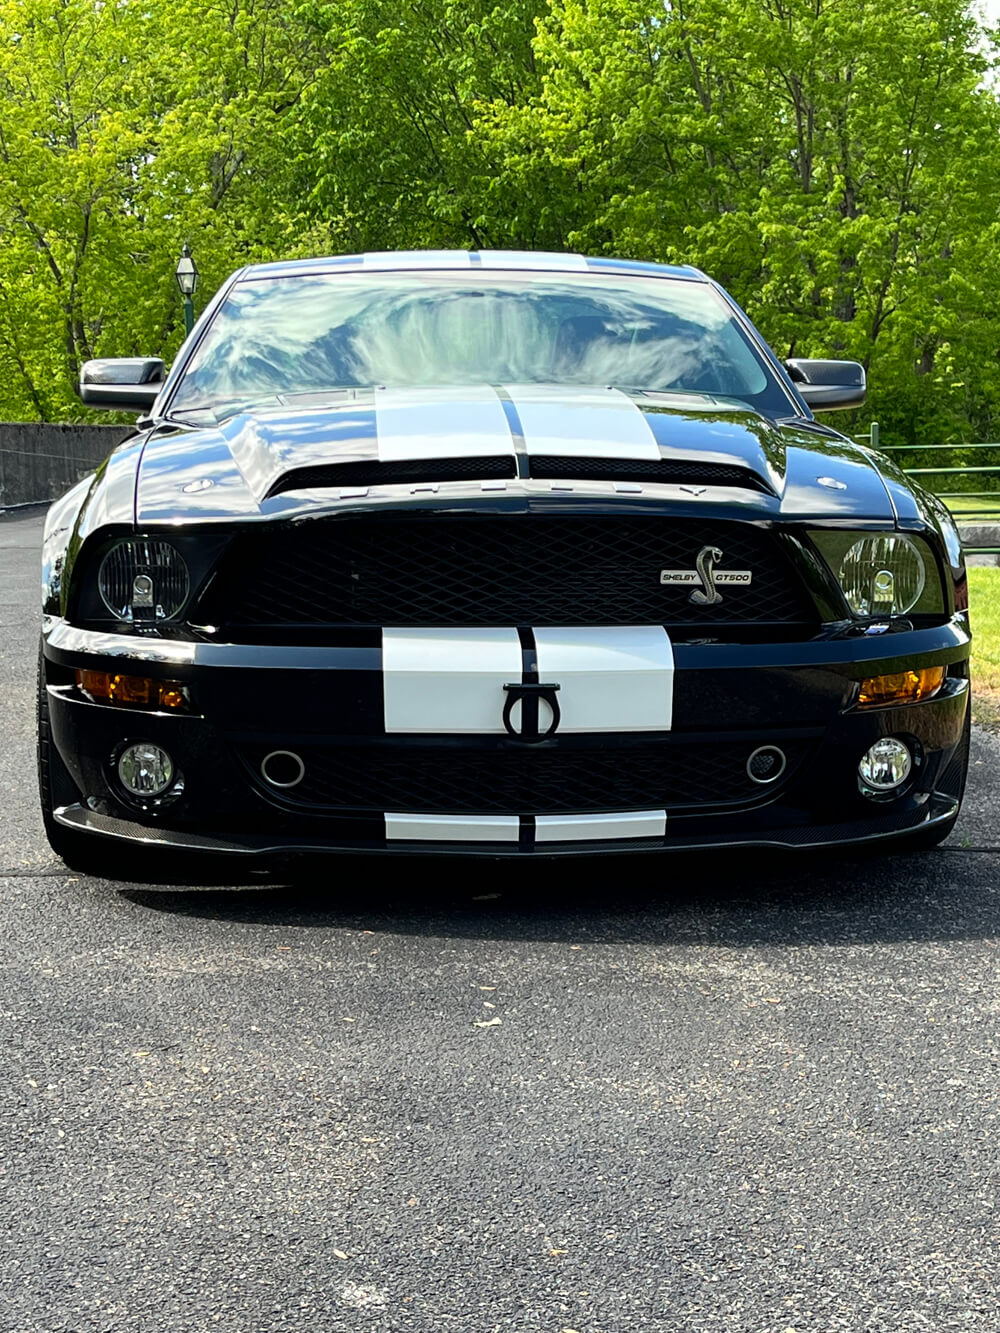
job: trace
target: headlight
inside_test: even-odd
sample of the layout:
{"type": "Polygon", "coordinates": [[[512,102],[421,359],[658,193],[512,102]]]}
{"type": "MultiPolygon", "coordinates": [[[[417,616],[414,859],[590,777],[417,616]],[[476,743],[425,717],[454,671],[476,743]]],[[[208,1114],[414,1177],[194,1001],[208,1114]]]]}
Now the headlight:
{"type": "Polygon", "coordinates": [[[905,536],[891,535],[865,537],[850,547],[840,566],[839,578],[849,605],[854,613],[861,616],[899,614],[908,612],[916,605],[924,589],[926,578],[923,562],[918,551],[905,536]]]}
{"type": "Polygon", "coordinates": [[[190,587],[188,570],[183,558],[170,543],[157,540],[132,539],[119,542],[108,551],[101,563],[98,575],[99,590],[105,605],[118,619],[129,622],[152,622],[177,617],[187,600],[190,587]]]}
{"type": "Polygon", "coordinates": [[[922,539],[895,533],[861,533],[813,532],[812,537],[838,580],[851,611],[859,617],[880,617],[906,614],[912,611],[922,614],[939,614],[944,612],[944,600],[939,573],[931,550],[922,539]]]}

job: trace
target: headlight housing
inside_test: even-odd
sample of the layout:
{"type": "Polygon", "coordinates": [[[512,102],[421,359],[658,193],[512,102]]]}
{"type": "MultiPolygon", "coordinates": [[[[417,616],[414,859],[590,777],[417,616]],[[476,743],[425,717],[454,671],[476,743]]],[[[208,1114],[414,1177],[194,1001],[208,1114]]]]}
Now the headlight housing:
{"type": "Polygon", "coordinates": [[[105,554],[98,571],[98,586],[103,603],[117,619],[129,623],[152,623],[176,618],[184,607],[190,593],[190,579],[186,563],[175,547],[166,541],[142,539],[127,539],[116,543],[105,554]]]}
{"type": "Polygon", "coordinates": [[[860,618],[875,618],[909,614],[943,614],[945,607],[940,574],[931,549],[923,539],[895,532],[872,533],[827,531],[811,533],[812,538],[840,584],[851,613],[860,618]]]}
{"type": "Polygon", "coordinates": [[[911,541],[897,533],[863,538],[851,546],[840,563],[839,578],[849,605],[854,613],[861,616],[900,614],[910,611],[917,603],[925,587],[926,575],[921,555],[911,541]]]}

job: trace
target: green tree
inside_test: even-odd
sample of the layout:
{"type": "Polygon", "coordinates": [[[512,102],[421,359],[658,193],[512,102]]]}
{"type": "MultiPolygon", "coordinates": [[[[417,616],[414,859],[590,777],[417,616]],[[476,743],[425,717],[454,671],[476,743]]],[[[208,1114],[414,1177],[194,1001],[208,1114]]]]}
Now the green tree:
{"type": "Polygon", "coordinates": [[[857,356],[870,370],[872,402],[886,438],[914,444],[988,437],[1000,426],[1000,316],[996,313],[1000,130],[987,41],[964,0],[672,0],[660,9],[632,0],[325,0],[144,0],[0,0],[0,416],[80,417],[74,386],[80,362],[91,354],[174,353],[181,336],[181,311],[171,271],[184,238],[194,244],[206,295],[239,263],[278,255],[429,246],[564,248],[697,264],[733,290],[780,353],[857,356]]]}
{"type": "Polygon", "coordinates": [[[184,238],[193,240],[208,290],[242,259],[269,253],[282,243],[283,216],[273,208],[273,192],[286,168],[276,128],[296,104],[320,57],[300,28],[288,22],[279,0],[235,0],[231,3],[96,3],[92,0],[1,0],[0,7],[0,412],[6,418],[80,416],[74,389],[81,361],[98,354],[172,353],[181,336],[181,315],[171,271],[184,238]]]}

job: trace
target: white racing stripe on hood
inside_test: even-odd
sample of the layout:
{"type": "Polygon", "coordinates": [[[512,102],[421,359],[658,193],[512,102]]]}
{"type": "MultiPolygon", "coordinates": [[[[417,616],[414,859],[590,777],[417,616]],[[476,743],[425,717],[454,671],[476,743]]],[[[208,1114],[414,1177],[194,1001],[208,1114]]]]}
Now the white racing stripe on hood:
{"type": "Polygon", "coordinates": [[[671,642],[666,632],[660,625],[598,628],[535,628],[534,635],[540,681],[560,684],[558,699],[561,715],[559,733],[661,731],[671,729],[674,667],[671,642]]]}
{"type": "Polygon", "coordinates": [[[452,389],[387,388],[375,390],[375,408],[378,457],[381,462],[513,454],[513,441],[501,400],[492,388],[484,386],[452,389]]]}
{"type": "Polygon", "coordinates": [[[522,433],[528,454],[633,459],[659,461],[659,448],[643,413],[627,395],[616,389],[578,388],[554,397],[551,388],[534,385],[507,385],[506,389],[520,418],[522,433]]]}
{"type": "Polygon", "coordinates": [[[502,842],[518,842],[520,821],[517,816],[437,815],[385,812],[385,831],[387,840],[502,842]]]}
{"type": "Polygon", "coordinates": [[[504,684],[521,682],[522,656],[518,634],[515,628],[453,629],[385,628],[382,635],[384,715],[386,733],[473,734],[503,733],[504,684]]]}
{"type": "Polygon", "coordinates": [[[666,810],[567,816],[538,816],[535,821],[535,842],[570,841],[663,837],[666,831],[666,810]]]}

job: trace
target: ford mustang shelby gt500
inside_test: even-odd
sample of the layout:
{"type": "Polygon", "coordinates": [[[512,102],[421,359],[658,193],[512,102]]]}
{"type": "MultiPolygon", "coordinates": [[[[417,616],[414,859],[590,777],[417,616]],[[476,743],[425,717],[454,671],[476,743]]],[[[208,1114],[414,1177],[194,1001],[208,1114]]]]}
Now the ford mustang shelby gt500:
{"type": "Polygon", "coordinates": [[[865,373],[855,362],[778,360],[726,292],[695,269],[540,253],[403,252],[253,266],[236,273],[214,297],[168,374],[156,359],[88,362],[80,380],[84,402],[141,413],[135,433],[49,511],[44,548],[44,615],[39,697],[41,798],[52,847],[74,865],[115,843],[247,854],[363,850],[511,855],[763,845],[795,848],[878,842],[930,847],[952,827],[964,789],[969,731],[967,582],[956,528],[939,500],[908,481],[888,459],[817,423],[812,412],[863,402],[865,373]]]}

